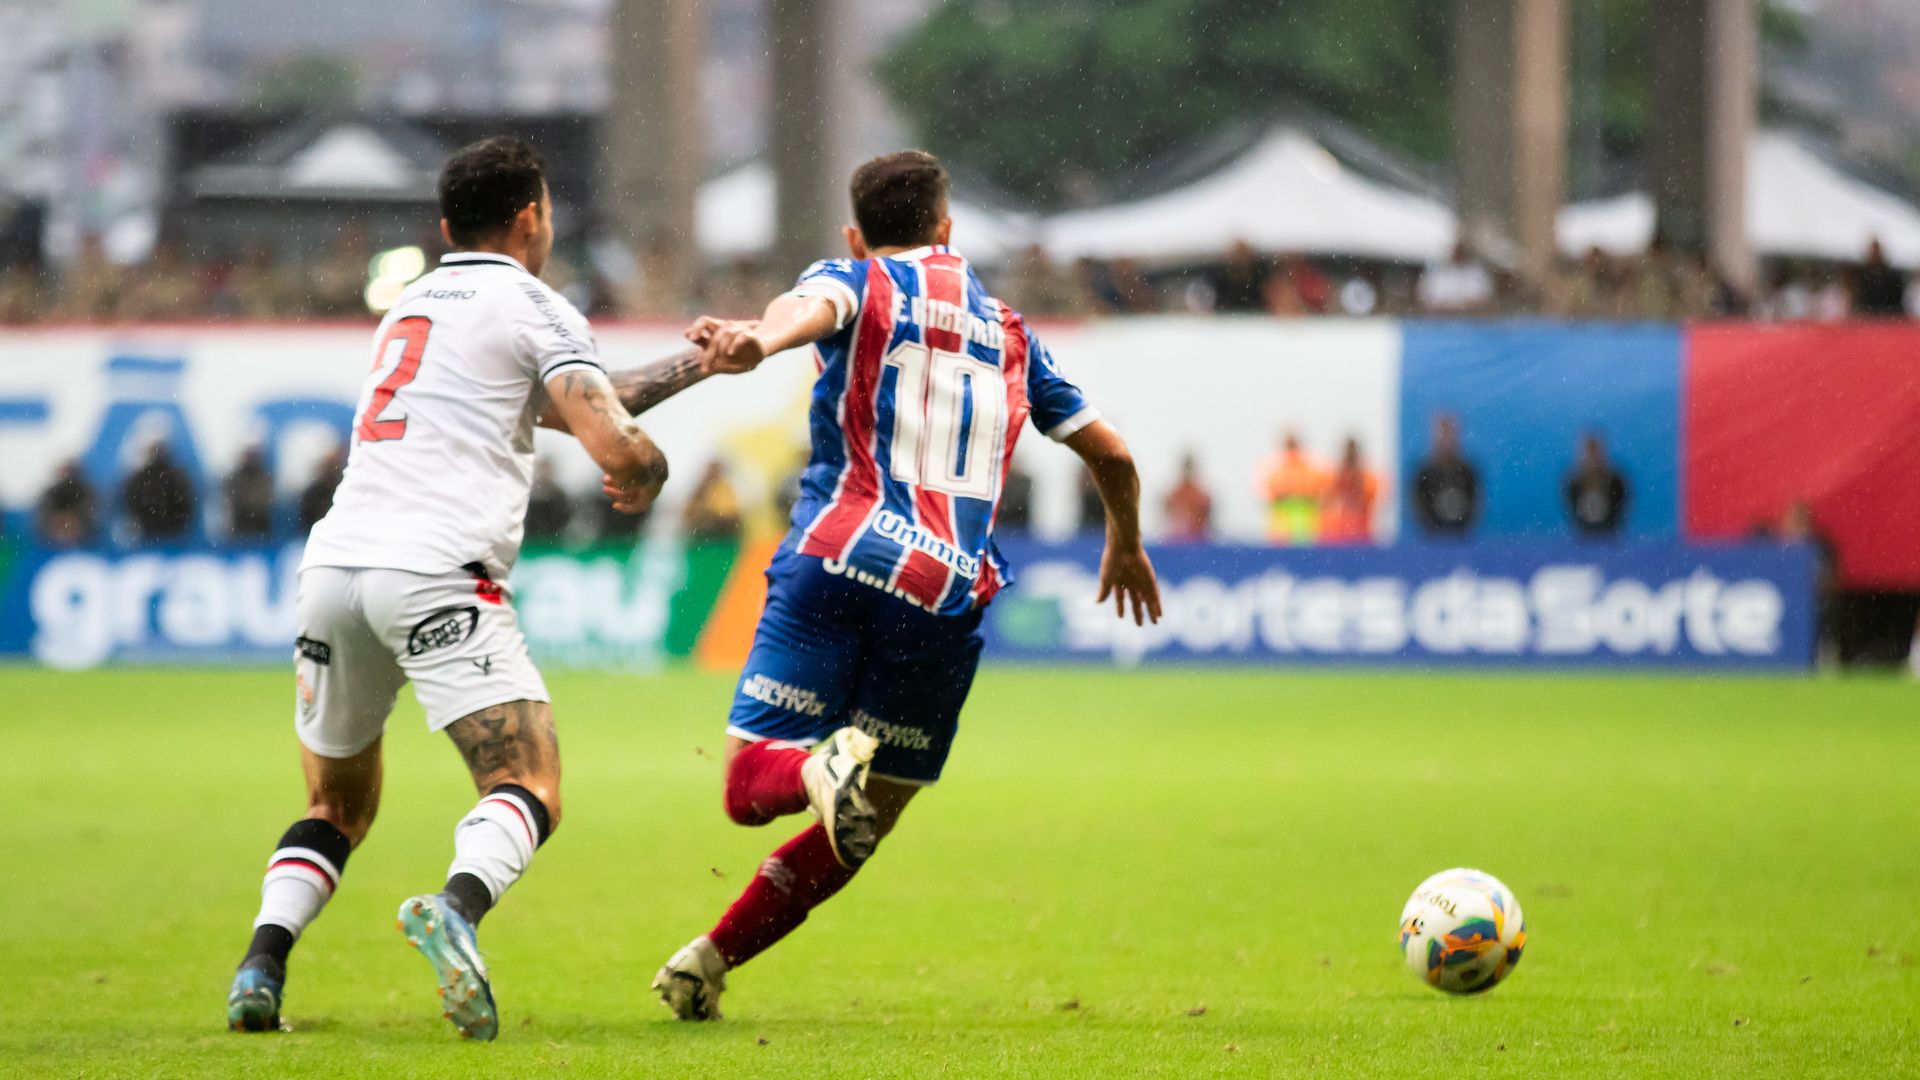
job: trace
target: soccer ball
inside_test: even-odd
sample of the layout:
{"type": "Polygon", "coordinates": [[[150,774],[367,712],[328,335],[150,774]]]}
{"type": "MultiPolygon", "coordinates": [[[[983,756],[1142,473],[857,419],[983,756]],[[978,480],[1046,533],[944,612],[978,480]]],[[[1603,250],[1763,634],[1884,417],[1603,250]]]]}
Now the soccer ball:
{"type": "Polygon", "coordinates": [[[1418,885],[1402,912],[1398,939],[1407,966],[1426,983],[1450,994],[1481,994],[1501,982],[1519,961],[1527,937],[1523,913],[1511,890],[1495,878],[1479,870],[1459,868],[1439,872],[1418,885]]]}

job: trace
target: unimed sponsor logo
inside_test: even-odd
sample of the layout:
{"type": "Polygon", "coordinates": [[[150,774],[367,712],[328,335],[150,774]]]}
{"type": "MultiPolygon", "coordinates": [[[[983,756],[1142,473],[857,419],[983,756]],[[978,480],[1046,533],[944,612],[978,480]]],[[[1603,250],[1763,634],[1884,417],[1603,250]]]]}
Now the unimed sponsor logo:
{"type": "Polygon", "coordinates": [[[1762,579],[1724,579],[1704,568],[1671,580],[1608,575],[1593,565],[1545,565],[1526,577],[1490,575],[1462,569],[1441,577],[1299,577],[1277,570],[1236,579],[1200,574],[1162,582],[1163,619],[1144,628],[1114,619],[1110,608],[1089,602],[1098,590],[1096,574],[1076,562],[1041,562],[1024,570],[1019,590],[1029,599],[1045,598],[1058,605],[1061,615],[1059,647],[1071,653],[1103,653],[1128,662],[1173,647],[1195,656],[1280,655],[1339,657],[1396,656],[1471,657],[1770,657],[1780,652],[1787,601],[1773,581],[1762,579]]]}

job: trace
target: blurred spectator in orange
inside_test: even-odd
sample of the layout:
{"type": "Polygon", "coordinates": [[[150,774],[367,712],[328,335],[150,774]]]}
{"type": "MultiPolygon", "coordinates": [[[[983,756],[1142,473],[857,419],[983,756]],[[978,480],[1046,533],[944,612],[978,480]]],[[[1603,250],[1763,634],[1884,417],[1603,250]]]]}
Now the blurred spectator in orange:
{"type": "Polygon", "coordinates": [[[1374,540],[1373,520],[1380,487],[1379,477],[1364,465],[1358,440],[1350,437],[1345,442],[1341,462],[1328,481],[1322,500],[1320,540],[1327,544],[1367,544],[1374,540]]]}
{"type": "Polygon", "coordinates": [[[1260,313],[1266,309],[1265,291],[1269,274],[1267,268],[1252,246],[1243,240],[1236,240],[1231,247],[1223,266],[1213,275],[1211,283],[1214,295],[1214,310],[1223,313],[1260,313]]]}
{"type": "Polygon", "coordinates": [[[1419,286],[1419,301],[1423,311],[1431,314],[1463,316],[1482,315],[1491,311],[1495,295],[1495,278],[1489,266],[1477,256],[1470,243],[1463,239],[1457,242],[1447,257],[1429,264],[1423,272],[1419,286]]]}
{"type": "Polygon", "coordinates": [[[551,460],[545,457],[536,458],[524,527],[524,536],[528,542],[554,543],[563,539],[573,517],[572,499],[556,480],[551,460]]]}
{"type": "Polygon", "coordinates": [[[1428,457],[1420,466],[1415,477],[1413,505],[1417,522],[1428,537],[1455,538],[1467,536],[1476,525],[1480,506],[1478,472],[1462,453],[1457,419],[1443,413],[1435,418],[1433,444],[1428,457]]]}
{"type": "Polygon", "coordinates": [[[269,538],[273,530],[273,513],[275,498],[275,483],[262,448],[255,446],[247,449],[224,483],[226,519],[226,534],[233,539],[246,541],[269,538]]]}
{"type": "Polygon", "coordinates": [[[1610,463],[1603,440],[1597,434],[1589,433],[1584,437],[1579,460],[1567,479],[1565,491],[1566,506],[1576,531],[1583,537],[1601,539],[1615,537],[1623,527],[1629,500],[1629,492],[1624,478],[1610,463]]]}
{"type": "Polygon", "coordinates": [[[98,512],[96,495],[78,462],[70,460],[61,465],[53,481],[40,497],[36,508],[37,530],[42,541],[53,547],[73,547],[91,542],[97,534],[98,512]]]}
{"type": "Polygon", "coordinates": [[[185,537],[194,522],[197,500],[190,475],[174,460],[170,446],[164,441],[156,441],[149,449],[142,465],[126,477],[122,493],[122,502],[137,542],[171,541],[185,537]]]}
{"type": "Polygon", "coordinates": [[[717,458],[708,463],[693,493],[689,498],[683,514],[683,530],[687,539],[694,541],[730,541],[738,538],[741,530],[742,515],[739,497],[728,478],[724,463],[717,458]]]}
{"type": "Polygon", "coordinates": [[[1906,313],[1907,280],[1904,274],[1889,262],[1883,244],[1876,238],[1869,246],[1865,263],[1858,272],[1855,281],[1852,308],[1858,315],[1875,318],[1904,317],[1906,313]]]}
{"type": "Polygon", "coordinates": [[[331,508],[334,494],[343,476],[346,462],[346,452],[337,446],[327,454],[316,467],[313,477],[300,494],[297,505],[297,513],[302,534],[307,533],[331,508]]]}
{"type": "Polygon", "coordinates": [[[204,312],[204,291],[198,269],[189,263],[176,242],[164,239],[156,246],[151,258],[143,265],[131,271],[118,297],[115,310],[120,319],[132,321],[176,321],[200,315],[204,312]]]}
{"type": "Polygon", "coordinates": [[[1262,462],[1258,475],[1259,491],[1269,507],[1268,532],[1271,542],[1289,546],[1310,545],[1317,541],[1320,528],[1320,503],[1327,481],[1327,472],[1320,462],[1303,448],[1296,434],[1289,432],[1283,436],[1281,446],[1262,462]]]}
{"type": "Polygon", "coordinates": [[[1207,541],[1211,533],[1212,497],[1201,481],[1196,458],[1191,452],[1182,457],[1179,483],[1166,494],[1163,506],[1166,522],[1166,539],[1173,542],[1191,543],[1207,541]]]}

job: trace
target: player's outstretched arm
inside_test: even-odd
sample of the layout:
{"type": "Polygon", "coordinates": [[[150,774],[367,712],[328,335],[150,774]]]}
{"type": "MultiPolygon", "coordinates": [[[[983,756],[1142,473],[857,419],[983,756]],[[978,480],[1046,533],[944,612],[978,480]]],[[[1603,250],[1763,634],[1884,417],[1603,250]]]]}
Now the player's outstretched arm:
{"type": "Polygon", "coordinates": [[[558,373],[547,385],[554,412],[604,472],[603,485],[618,510],[635,514],[648,508],[668,477],[667,459],[627,411],[604,371],[577,365],[558,373]]]}
{"type": "Polygon", "coordinates": [[[738,372],[750,371],[767,357],[792,348],[813,343],[835,332],[841,324],[840,314],[832,302],[822,297],[788,292],[772,300],[759,320],[724,320],[705,315],[689,326],[684,335],[700,348],[702,361],[717,371],[738,372]]]}
{"type": "MultiPolygon", "coordinates": [[[[685,350],[649,364],[609,373],[609,379],[623,408],[635,418],[664,401],[718,373],[719,369],[705,362],[698,348],[685,350]]],[[[537,419],[539,426],[568,433],[568,424],[550,403],[537,419]]]]}
{"type": "Polygon", "coordinates": [[[1113,598],[1117,615],[1125,619],[1129,609],[1136,624],[1160,620],[1161,608],[1156,575],[1142,544],[1139,521],[1140,485],[1131,452],[1117,430],[1104,420],[1097,420],[1066,438],[1064,444],[1082,459],[1092,475],[1107,513],[1106,545],[1102,560],[1100,602],[1113,598]]]}

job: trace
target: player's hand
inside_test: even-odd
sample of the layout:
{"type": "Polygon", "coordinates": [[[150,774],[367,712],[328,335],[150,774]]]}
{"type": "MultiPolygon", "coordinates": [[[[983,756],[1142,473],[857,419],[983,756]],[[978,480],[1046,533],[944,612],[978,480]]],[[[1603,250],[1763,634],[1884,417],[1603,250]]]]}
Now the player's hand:
{"type": "Polygon", "coordinates": [[[768,352],[756,332],[759,324],[757,320],[725,320],[703,315],[687,328],[684,336],[701,349],[701,361],[710,372],[717,374],[743,373],[755,369],[765,358],[768,352]]]}
{"type": "Polygon", "coordinates": [[[1125,620],[1130,604],[1133,621],[1138,625],[1159,621],[1162,611],[1155,571],[1144,549],[1136,544],[1130,547],[1117,546],[1109,540],[1104,552],[1101,565],[1099,602],[1103,603],[1112,598],[1117,616],[1125,620]]]}
{"type": "Polygon", "coordinates": [[[660,478],[638,483],[623,482],[607,474],[603,474],[603,492],[610,499],[614,510],[629,514],[641,514],[649,509],[660,492],[664,482],[660,478]]]}

